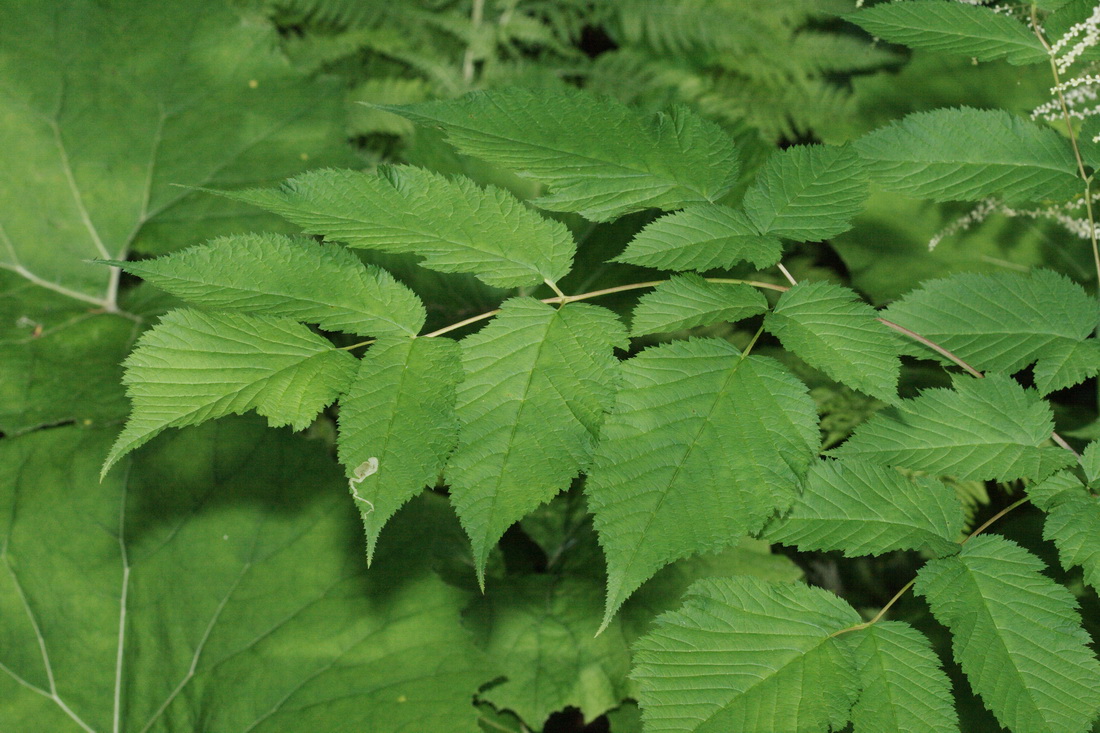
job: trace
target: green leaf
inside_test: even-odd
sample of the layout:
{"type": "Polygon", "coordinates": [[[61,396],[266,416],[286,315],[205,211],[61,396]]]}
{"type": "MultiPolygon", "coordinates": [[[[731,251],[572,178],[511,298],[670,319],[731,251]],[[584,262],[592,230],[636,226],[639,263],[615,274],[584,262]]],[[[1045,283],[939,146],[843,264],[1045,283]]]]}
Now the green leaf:
{"type": "Polygon", "coordinates": [[[854,141],[855,148],[867,163],[872,177],[885,188],[911,196],[941,201],[965,200],[974,201],[993,196],[1016,200],[1044,199],[1065,200],[1079,192],[1084,185],[1077,176],[1075,160],[1067,140],[1053,128],[1043,127],[1003,111],[960,108],[916,113],[854,141]]]}
{"type": "Polygon", "coordinates": [[[588,465],[605,413],[611,409],[619,369],[611,347],[626,348],[626,333],[615,315],[605,309],[585,304],[571,304],[558,309],[526,297],[505,301],[500,313],[486,328],[462,341],[464,380],[458,390],[459,444],[445,469],[453,505],[474,546],[475,566],[482,581],[487,554],[508,527],[566,487],[588,465]]]}
{"type": "Polygon", "coordinates": [[[651,208],[670,210],[697,203],[716,202],[731,190],[738,178],[739,162],[733,140],[719,127],[681,106],[648,118],[613,100],[566,88],[532,90],[515,88],[468,93],[459,99],[404,106],[380,106],[422,124],[443,127],[450,142],[462,153],[488,161],[550,186],[550,194],[532,202],[549,210],[577,212],[594,221],[609,221],[630,212],[651,208]]]}
{"type": "Polygon", "coordinates": [[[211,234],[268,224],[272,217],[243,222],[239,206],[210,200],[179,186],[254,185],[292,175],[308,165],[329,165],[346,160],[340,83],[333,78],[309,77],[289,65],[279,49],[275,27],[221,0],[199,0],[162,7],[135,0],[40,3],[25,1],[3,3],[0,13],[0,75],[7,81],[0,92],[0,215],[0,265],[36,285],[98,307],[116,306],[115,273],[87,261],[93,258],[124,260],[129,251],[191,244],[211,234]]]}
{"type": "Polygon", "coordinates": [[[728,268],[742,261],[750,262],[761,270],[778,262],[782,254],[782,245],[778,238],[771,236],[761,236],[744,212],[722,206],[692,206],[683,211],[659,218],[645,227],[629,244],[625,251],[611,261],[676,271],[695,270],[702,271],[719,268],[728,268]]]}
{"type": "Polygon", "coordinates": [[[860,686],[848,646],[832,634],[861,622],[857,612],[829,591],[795,584],[775,584],[747,576],[700,581],[688,591],[682,609],[658,617],[655,629],[636,643],[634,676],[641,686],[640,703],[647,733],[742,731],[758,733],[808,733],[843,728],[860,686]]]}
{"type": "Polygon", "coordinates": [[[763,295],[753,287],[744,284],[708,282],[697,275],[691,273],[672,277],[669,281],[659,284],[652,292],[642,296],[633,312],[631,336],[638,336],[651,333],[675,331],[725,321],[736,321],[767,311],[768,304],[763,295]]]}
{"type": "Polygon", "coordinates": [[[789,515],[765,532],[768,540],[796,546],[801,550],[842,550],[846,556],[877,555],[896,550],[928,548],[937,555],[951,554],[959,548],[956,542],[963,527],[963,514],[954,490],[940,481],[926,477],[909,478],[894,470],[858,460],[817,462],[811,468],[803,483],[802,495],[795,503],[789,515]]]}
{"type": "Polygon", "coordinates": [[[1017,733],[1085,733],[1100,710],[1100,665],[1088,647],[1089,641],[1069,591],[1042,575],[1043,563],[1013,542],[987,534],[970,540],[956,557],[930,561],[918,574],[915,591],[926,598],[935,617],[952,631],[954,655],[975,690],[1002,725],[1017,733]]]}
{"type": "Polygon", "coordinates": [[[131,416],[104,463],[103,474],[123,456],[167,428],[190,425],[254,409],[274,426],[290,425],[302,430],[349,385],[355,374],[356,359],[302,325],[286,319],[181,309],[168,313],[159,324],[141,337],[134,352],[126,359],[125,381],[133,405],[131,416]]]}
{"type": "Polygon", "coordinates": [[[1026,390],[1005,375],[992,374],[983,379],[958,377],[955,389],[927,389],[916,398],[901,401],[896,408],[879,413],[858,427],[849,441],[828,453],[839,458],[862,458],[883,465],[894,465],[962,479],[1006,481],[1023,478],[1040,479],[1071,462],[1072,453],[1053,446],[1039,446],[1049,440],[1053,429],[1051,407],[1032,390],[1026,390]]]}
{"type": "Polygon", "coordinates": [[[153,260],[113,263],[183,300],[209,308],[284,317],[315,324],[332,331],[341,331],[363,335],[416,335],[426,319],[425,311],[417,296],[382,269],[366,266],[343,247],[321,245],[308,239],[268,234],[251,234],[223,238],[153,260]]]}
{"type": "Polygon", "coordinates": [[[128,406],[121,383],[122,371],[120,363],[129,351],[141,324],[118,314],[93,314],[79,302],[43,288],[37,288],[14,274],[0,270],[0,432],[13,435],[44,426],[74,421],[108,422],[124,419],[128,406]]]}
{"type": "Polygon", "coordinates": [[[1093,441],[1087,445],[1082,454],[1081,464],[1086,476],[1088,482],[1091,487],[1096,488],[1100,487],[1100,441],[1093,441]]]}
{"type": "Polygon", "coordinates": [[[965,55],[981,61],[989,61],[1003,58],[1011,64],[1021,65],[1045,62],[1049,56],[1036,34],[1015,18],[990,8],[943,0],[921,0],[908,2],[880,4],[845,17],[877,37],[887,41],[936,52],[965,55]]]}
{"type": "Polygon", "coordinates": [[[1034,505],[1046,512],[1050,511],[1055,505],[1061,501],[1064,493],[1068,492],[1067,496],[1082,493],[1083,487],[1080,481],[1072,472],[1065,470],[1054,474],[1040,482],[1027,485],[1026,490],[1028,497],[1034,505]]]}
{"type": "Polygon", "coordinates": [[[374,344],[361,359],[358,372],[340,403],[338,448],[340,460],[345,468],[352,494],[361,513],[366,534],[368,565],[372,561],[380,531],[390,517],[406,502],[436,482],[457,439],[457,423],[455,413],[456,386],[461,377],[459,349],[455,342],[443,339],[387,339],[374,344]]]}
{"type": "Polygon", "coordinates": [[[568,706],[578,709],[588,722],[619,705],[626,696],[627,675],[630,668],[630,652],[620,629],[616,626],[595,637],[602,604],[602,584],[590,578],[541,574],[511,578],[476,600],[465,612],[464,619],[477,644],[508,679],[480,693],[479,698],[518,714],[531,730],[542,730],[549,715],[568,706]]]}
{"type": "Polygon", "coordinates": [[[1080,566],[1084,572],[1084,581],[1096,589],[1100,589],[1100,499],[1078,487],[1077,491],[1068,492],[1059,497],[1048,513],[1044,526],[1043,538],[1054,542],[1058,549],[1061,563],[1066,570],[1080,566]]]}
{"type": "Polygon", "coordinates": [[[777,336],[785,347],[813,366],[821,369],[831,377],[851,387],[888,402],[896,402],[900,365],[898,341],[892,332],[877,320],[877,313],[851,290],[830,282],[801,282],[783,294],[772,312],[765,318],[765,328],[777,336]]]}
{"type": "MultiPolygon", "coordinates": [[[[1094,347],[1083,347],[1079,357],[1073,353],[1079,344],[1090,336],[1100,317],[1095,299],[1090,297],[1082,287],[1060,274],[1047,270],[1037,270],[1030,273],[961,274],[928,282],[888,308],[884,314],[886,318],[917,333],[949,350],[976,368],[1012,373],[1039,359],[1037,382],[1040,374],[1046,391],[1068,378],[1079,368],[1087,370],[1091,365],[1081,363],[1094,353],[1094,347]]],[[[932,358],[935,353],[923,346],[910,345],[911,353],[932,358]]]]}
{"type": "Polygon", "coordinates": [[[468,595],[441,582],[428,568],[429,546],[448,509],[421,501],[401,512],[391,525],[391,541],[368,573],[361,559],[361,535],[340,474],[322,443],[267,429],[255,418],[233,418],[162,436],[120,471],[98,480],[99,465],[115,431],[61,427],[0,441],[0,548],[0,700],[0,728],[6,731],[252,731],[256,733],[475,729],[476,714],[469,701],[479,686],[494,676],[459,623],[468,595]],[[58,554],[58,538],[64,538],[64,559],[58,554]]]}
{"type": "Polygon", "coordinates": [[[1042,395],[1076,385],[1100,373],[1100,341],[1093,339],[1084,341],[1061,341],[1045,349],[1039,358],[1034,370],[1034,377],[1037,388],[1042,395]]]}
{"type": "Polygon", "coordinates": [[[287,181],[279,188],[218,192],[223,196],[252,204],[281,215],[309,233],[356,247],[391,253],[411,253],[425,258],[420,264],[426,268],[448,273],[472,273],[491,286],[507,288],[535,285],[545,280],[556,281],[569,273],[575,251],[575,241],[563,224],[541,217],[505,190],[490,186],[483,189],[467,178],[448,178],[440,174],[410,166],[380,166],[377,174],[347,170],[313,171],[287,181]]]}
{"type": "Polygon", "coordinates": [[[850,146],[794,146],[775,154],[767,160],[752,186],[746,193],[743,203],[745,212],[761,234],[801,241],[819,241],[847,231],[851,226],[851,221],[862,209],[868,194],[867,179],[862,160],[850,146]]]}
{"type": "Polygon", "coordinates": [[[599,448],[586,484],[589,505],[608,563],[608,588],[605,626],[628,596],[659,569],[673,561],[690,555],[717,551],[760,529],[773,512],[786,510],[796,496],[798,484],[817,451],[819,440],[815,407],[804,386],[775,360],[756,356],[744,357],[732,344],[716,339],[677,341],[646,350],[623,365],[624,385],[617,397],[615,409],[603,427],[599,448]]]}
{"type": "Polygon", "coordinates": [[[905,622],[883,621],[846,636],[851,644],[859,670],[862,691],[852,711],[853,730],[858,733],[959,733],[959,721],[954,708],[950,683],[927,639],[905,622]]]}

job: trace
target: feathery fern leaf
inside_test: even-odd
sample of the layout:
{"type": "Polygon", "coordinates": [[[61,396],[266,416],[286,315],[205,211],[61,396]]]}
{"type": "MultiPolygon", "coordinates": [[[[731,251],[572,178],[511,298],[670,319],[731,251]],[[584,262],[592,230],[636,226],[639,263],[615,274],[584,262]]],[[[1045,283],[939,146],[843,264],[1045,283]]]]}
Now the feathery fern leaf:
{"type": "Polygon", "coordinates": [[[877,318],[874,309],[865,303],[851,290],[828,282],[807,282],[803,281],[782,295],[775,308],[765,319],[765,328],[778,337],[785,347],[813,366],[821,369],[831,377],[851,387],[888,402],[897,401],[897,386],[900,370],[899,347],[897,339],[877,318]]]}
{"type": "Polygon", "coordinates": [[[367,542],[367,560],[371,563],[381,528],[401,506],[427,486],[434,485],[457,439],[457,421],[455,415],[456,386],[462,376],[459,349],[455,342],[443,339],[386,339],[374,344],[362,358],[357,375],[340,402],[338,448],[340,461],[344,465],[357,506],[362,516],[367,542]]]}
{"type": "Polygon", "coordinates": [[[862,690],[851,712],[854,733],[958,733],[959,725],[952,698],[950,683],[927,639],[905,622],[883,621],[843,637],[851,644],[859,673],[862,690]]]}
{"type": "Polygon", "coordinates": [[[589,462],[604,415],[612,406],[619,368],[611,347],[626,348],[626,331],[613,313],[597,306],[573,303],[558,309],[531,299],[518,298],[507,301],[490,325],[461,342],[465,378],[458,390],[456,410],[460,425],[459,443],[445,470],[454,507],[473,544],[476,570],[482,583],[487,554],[509,526],[565,488],[589,462]]]}
{"type": "Polygon", "coordinates": [[[647,733],[746,731],[757,733],[812,733],[843,728],[860,686],[850,646],[834,633],[860,623],[859,615],[847,603],[828,591],[797,584],[772,583],[749,576],[701,580],[688,589],[681,609],[659,616],[654,629],[635,644],[635,677],[640,687],[640,700],[647,733]]]}
{"type": "Polygon", "coordinates": [[[1038,37],[1027,26],[1010,16],[986,7],[947,0],[912,0],[908,2],[880,4],[845,17],[881,39],[917,48],[972,57],[980,61],[989,61],[1003,58],[1011,64],[1020,65],[1044,62],[1050,57],[1038,37]]]}
{"type": "Polygon", "coordinates": [[[607,419],[585,489],[608,564],[608,589],[605,626],[623,601],[648,578],[670,562],[694,554],[717,551],[760,529],[773,512],[788,509],[819,444],[816,412],[803,384],[772,358],[742,355],[732,344],[716,339],[677,341],[646,350],[623,365],[624,384],[617,397],[615,410],[607,419]]]}
{"type": "Polygon", "coordinates": [[[715,202],[728,192],[737,180],[739,164],[734,143],[718,126],[681,107],[649,119],[612,100],[565,88],[552,93],[515,89],[472,93],[454,101],[381,107],[423,124],[441,126],[459,151],[509,169],[550,186],[550,194],[533,202],[549,210],[577,212],[590,219],[603,222],[645,208],[677,209],[689,204],[715,202]]]}
{"type": "Polygon", "coordinates": [[[928,548],[937,555],[951,554],[958,549],[956,540],[963,527],[963,514],[954,490],[940,481],[926,477],[909,478],[895,470],[856,459],[842,461],[818,461],[812,466],[802,485],[802,493],[789,514],[766,531],[767,540],[796,546],[803,550],[842,550],[846,556],[877,555],[895,550],[928,548]]]}
{"type": "Polygon", "coordinates": [[[1017,733],[1085,733],[1100,710],[1100,665],[1088,647],[1089,637],[1082,628],[1074,599],[1068,590],[1042,575],[1043,563],[1013,542],[990,534],[968,541],[958,556],[930,561],[918,574],[915,591],[926,598],[935,617],[952,631],[954,655],[974,688],[1001,724],[1017,733]]]}
{"type": "Polygon", "coordinates": [[[205,307],[288,318],[316,324],[327,330],[378,336],[415,336],[427,317],[419,298],[384,270],[366,265],[341,246],[323,246],[305,238],[293,238],[270,234],[250,234],[222,238],[156,259],[130,262],[109,262],[188,302],[205,307]]]}
{"type": "Polygon", "coordinates": [[[124,381],[133,404],[131,417],[112,448],[103,467],[103,474],[123,456],[167,428],[195,425],[211,419],[254,409],[275,427],[286,425],[303,430],[324,407],[344,391],[355,375],[356,359],[345,351],[336,350],[331,343],[300,324],[285,318],[179,309],[167,314],[156,327],[144,334],[125,363],[124,381]]]}
{"type": "Polygon", "coordinates": [[[761,234],[801,241],[819,241],[847,231],[853,218],[861,211],[868,192],[864,164],[853,148],[832,146],[794,146],[774,155],[768,160],[744,198],[743,204],[745,212],[761,234]]]}
{"type": "Polygon", "coordinates": [[[1053,199],[1067,200],[1077,193],[1081,185],[1072,151],[1067,141],[1058,132],[1003,111],[960,108],[916,113],[856,140],[854,146],[867,163],[871,177],[887,189],[911,196],[940,201],[966,200],[975,201],[991,196],[1001,196],[1011,200],[1053,199]]]}
{"type": "Polygon", "coordinates": [[[839,458],[859,457],[884,465],[894,465],[962,479],[1007,481],[1022,478],[1040,479],[1071,462],[1072,454],[1060,448],[1040,445],[1050,440],[1053,424],[1051,407],[1032,390],[1026,390],[1006,375],[992,374],[983,379],[957,377],[955,389],[934,388],[923,391],[917,398],[901,401],[895,409],[879,413],[858,427],[850,439],[829,453],[839,458]]]}
{"type": "Polygon", "coordinates": [[[766,311],[768,306],[766,299],[759,291],[748,285],[736,283],[716,283],[707,281],[695,274],[689,273],[673,277],[642,297],[633,312],[631,335],[636,336],[652,333],[673,331],[725,321],[737,321],[766,311]]]}
{"type": "Polygon", "coordinates": [[[743,261],[750,262],[760,268],[768,267],[778,262],[782,254],[782,245],[777,237],[761,235],[747,216],[741,211],[722,206],[691,206],[677,213],[659,218],[645,227],[613,261],[675,271],[695,270],[702,271],[718,268],[727,268],[743,261]]]}
{"type": "Polygon", "coordinates": [[[506,288],[535,285],[545,280],[556,281],[569,272],[576,245],[564,225],[539,216],[506,191],[494,187],[480,188],[466,178],[449,179],[439,174],[409,166],[383,167],[375,174],[347,170],[320,170],[288,180],[281,188],[220,192],[223,196],[250,203],[280,215],[314,234],[355,247],[394,253],[412,253],[424,257],[423,266],[437,271],[472,273],[489,285],[506,288]]]}

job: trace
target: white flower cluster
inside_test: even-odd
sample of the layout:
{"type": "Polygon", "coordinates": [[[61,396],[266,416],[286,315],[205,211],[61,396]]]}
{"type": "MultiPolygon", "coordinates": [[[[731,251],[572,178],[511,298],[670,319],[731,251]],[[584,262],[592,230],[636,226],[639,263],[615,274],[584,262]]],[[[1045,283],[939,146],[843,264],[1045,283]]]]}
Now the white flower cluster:
{"type": "MultiPolygon", "coordinates": [[[[1100,76],[1088,70],[1062,82],[1051,88],[1052,100],[1036,108],[1032,113],[1032,119],[1060,120],[1066,112],[1070,117],[1082,120],[1100,114],[1100,76]],[[1064,99],[1065,111],[1061,108],[1064,99]]],[[[1100,44],[1100,3],[1086,19],[1072,26],[1049,47],[1052,59],[1059,74],[1067,74],[1075,63],[1081,60],[1086,51],[1100,44]]],[[[1100,142],[1100,138],[1093,141],[1100,142]]]]}
{"type": "MultiPolygon", "coordinates": [[[[988,198],[978,203],[976,207],[965,215],[954,221],[930,239],[928,245],[929,251],[933,251],[943,239],[967,230],[984,221],[993,214],[999,214],[1011,218],[1047,219],[1056,222],[1073,235],[1087,240],[1091,237],[1090,225],[1087,218],[1073,216],[1071,212],[1084,206],[1083,199],[1076,199],[1061,205],[1050,206],[1042,209],[1015,209],[996,198],[988,198]]],[[[1100,200],[1100,193],[1093,195],[1093,202],[1100,200]]]]}
{"type": "Polygon", "coordinates": [[[1069,68],[1084,52],[1100,43],[1100,4],[1086,20],[1076,24],[1066,31],[1067,32],[1052,45],[1051,51],[1059,72],[1064,74],[1069,68]]]}

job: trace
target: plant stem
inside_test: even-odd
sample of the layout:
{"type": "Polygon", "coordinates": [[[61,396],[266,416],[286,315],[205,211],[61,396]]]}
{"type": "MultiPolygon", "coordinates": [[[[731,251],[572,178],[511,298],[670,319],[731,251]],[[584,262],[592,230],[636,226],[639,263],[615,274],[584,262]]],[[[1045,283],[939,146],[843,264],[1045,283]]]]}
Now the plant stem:
{"type": "Polygon", "coordinates": [[[1079,175],[1085,185],[1085,203],[1094,264],[1096,270],[1098,287],[1100,287],[1100,247],[1098,241],[1097,228],[1092,203],[1091,178],[1086,171],[1069,110],[1063,91],[1057,64],[1052,49],[1039,26],[1035,3],[1031,7],[1032,27],[1037,37],[1048,53],[1050,66],[1054,82],[1053,91],[1057,98],[1066,127],[1068,136],[1075,158],[1079,175]]]}
{"type": "Polygon", "coordinates": [[[463,79],[468,85],[473,81],[475,69],[474,48],[483,20],[484,8],[484,0],[473,0],[471,15],[470,39],[465,52],[463,62],[463,79]]]}
{"type": "Polygon", "coordinates": [[[920,335],[904,327],[883,318],[878,318],[877,320],[887,326],[932,349],[962,368],[976,378],[983,378],[984,374],[977,370],[959,357],[943,347],[920,335]]]}

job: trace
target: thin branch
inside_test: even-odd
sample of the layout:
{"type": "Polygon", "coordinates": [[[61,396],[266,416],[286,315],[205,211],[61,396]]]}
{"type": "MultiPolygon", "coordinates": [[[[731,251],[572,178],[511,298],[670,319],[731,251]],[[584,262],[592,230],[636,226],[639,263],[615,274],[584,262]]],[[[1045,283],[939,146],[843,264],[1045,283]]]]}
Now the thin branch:
{"type": "Polygon", "coordinates": [[[992,525],[1013,510],[1029,501],[1026,497],[1017,501],[1000,511],[968,535],[960,544],[964,544],[974,537],[982,533],[992,525]]]}
{"type": "Polygon", "coordinates": [[[791,286],[796,286],[798,283],[784,265],[781,262],[776,265],[786,279],[790,282],[791,286]]]}
{"type": "Polygon", "coordinates": [[[904,327],[883,318],[878,318],[877,320],[887,326],[932,349],[962,368],[976,378],[983,378],[985,375],[973,367],[956,355],[945,348],[918,334],[904,327]]]}

